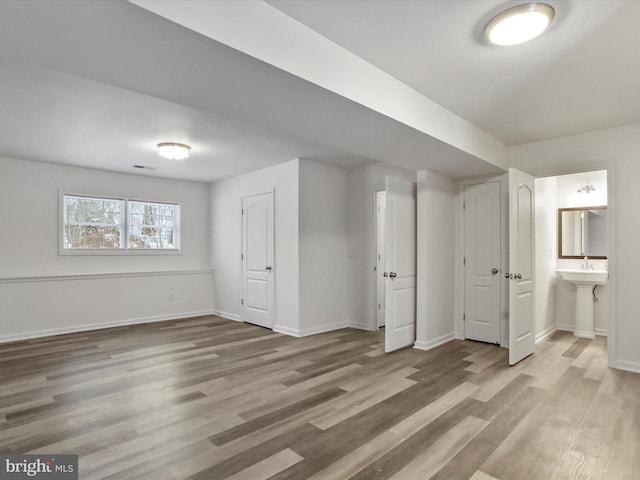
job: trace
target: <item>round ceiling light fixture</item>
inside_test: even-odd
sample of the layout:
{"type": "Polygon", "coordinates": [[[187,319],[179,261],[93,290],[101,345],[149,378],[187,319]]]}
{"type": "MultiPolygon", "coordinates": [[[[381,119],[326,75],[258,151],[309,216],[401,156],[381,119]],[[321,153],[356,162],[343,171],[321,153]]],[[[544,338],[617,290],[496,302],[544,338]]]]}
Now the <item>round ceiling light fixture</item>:
{"type": "Polygon", "coordinates": [[[508,46],[520,44],[530,40],[542,34],[547,28],[553,19],[556,11],[549,5],[542,3],[529,3],[516,6],[508,9],[498,14],[489,22],[485,28],[485,35],[490,43],[503,46],[508,46]]]}
{"type": "Polygon", "coordinates": [[[173,142],[163,142],[157,144],[158,154],[162,156],[171,160],[180,160],[188,158],[191,148],[190,146],[185,144],[173,142]]]}

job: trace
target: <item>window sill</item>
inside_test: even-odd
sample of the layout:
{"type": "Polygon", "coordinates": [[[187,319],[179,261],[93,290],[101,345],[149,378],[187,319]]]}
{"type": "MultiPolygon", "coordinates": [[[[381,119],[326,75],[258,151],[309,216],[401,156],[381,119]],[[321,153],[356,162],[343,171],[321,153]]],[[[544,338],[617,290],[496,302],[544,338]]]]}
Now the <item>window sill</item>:
{"type": "Polygon", "coordinates": [[[137,249],[75,249],[71,250],[67,249],[59,250],[59,256],[132,256],[165,255],[183,255],[182,251],[179,249],[151,249],[147,250],[137,249]]]}

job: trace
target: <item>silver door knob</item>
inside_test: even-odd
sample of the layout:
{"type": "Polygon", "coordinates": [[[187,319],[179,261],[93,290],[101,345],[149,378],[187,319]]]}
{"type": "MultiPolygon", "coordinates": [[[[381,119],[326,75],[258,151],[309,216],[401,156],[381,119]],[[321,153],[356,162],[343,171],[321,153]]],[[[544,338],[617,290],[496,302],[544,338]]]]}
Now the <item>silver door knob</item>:
{"type": "Polygon", "coordinates": [[[390,272],[389,275],[390,278],[396,278],[397,276],[396,272],[390,272]]]}
{"type": "Polygon", "coordinates": [[[515,274],[515,279],[521,279],[523,278],[522,274],[515,274]]]}
{"type": "Polygon", "coordinates": [[[507,273],[504,274],[504,278],[508,279],[512,279],[513,277],[513,275],[507,272],[507,273]]]}
{"type": "Polygon", "coordinates": [[[494,275],[498,274],[499,270],[499,269],[494,267],[493,269],[492,267],[491,274],[494,275]]]}
{"type": "Polygon", "coordinates": [[[267,266],[266,265],[265,270],[270,271],[272,270],[272,266],[267,266]]]}

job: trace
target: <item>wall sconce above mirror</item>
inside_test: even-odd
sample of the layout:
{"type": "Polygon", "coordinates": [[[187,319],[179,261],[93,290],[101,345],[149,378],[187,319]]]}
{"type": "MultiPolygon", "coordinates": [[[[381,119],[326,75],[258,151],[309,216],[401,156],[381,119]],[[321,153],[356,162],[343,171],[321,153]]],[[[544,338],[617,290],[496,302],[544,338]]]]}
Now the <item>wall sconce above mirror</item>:
{"type": "Polygon", "coordinates": [[[558,259],[581,259],[586,256],[591,259],[606,259],[608,254],[608,225],[607,206],[592,206],[588,207],[564,208],[558,209],[558,259]]]}

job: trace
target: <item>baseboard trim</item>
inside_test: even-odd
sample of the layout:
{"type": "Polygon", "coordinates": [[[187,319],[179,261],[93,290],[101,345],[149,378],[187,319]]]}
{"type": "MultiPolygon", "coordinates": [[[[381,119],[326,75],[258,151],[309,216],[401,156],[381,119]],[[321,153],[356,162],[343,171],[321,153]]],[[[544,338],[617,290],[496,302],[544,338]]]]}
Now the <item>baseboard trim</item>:
{"type": "Polygon", "coordinates": [[[347,327],[361,330],[368,331],[372,331],[371,329],[371,325],[367,324],[352,323],[348,325],[347,326],[347,327]]]}
{"type": "Polygon", "coordinates": [[[574,325],[570,324],[556,324],[556,329],[562,331],[566,331],[573,332],[575,328],[574,325]]]}
{"type": "Polygon", "coordinates": [[[622,370],[636,373],[640,373],[640,363],[624,361],[625,360],[618,360],[616,363],[616,368],[622,370]]]}
{"type": "Polygon", "coordinates": [[[537,334],[536,333],[535,344],[538,344],[546,340],[551,336],[557,331],[557,329],[556,325],[553,325],[542,331],[537,334]]]}
{"type": "Polygon", "coordinates": [[[241,321],[240,315],[227,312],[215,310],[214,314],[220,317],[230,320],[237,321],[241,321]]]}
{"type": "Polygon", "coordinates": [[[301,335],[299,330],[279,325],[274,325],[273,330],[275,332],[284,334],[290,336],[296,337],[300,337],[303,335],[301,335]]]}
{"type": "MultiPolygon", "coordinates": [[[[575,329],[574,325],[570,324],[556,324],[556,329],[559,330],[564,331],[573,332],[576,330],[575,329]]],[[[603,336],[608,337],[608,329],[596,328],[594,333],[598,336],[603,336]]]]}
{"type": "Polygon", "coordinates": [[[140,324],[157,322],[171,320],[177,320],[216,314],[213,310],[189,312],[138,318],[93,324],[88,324],[68,327],[64,327],[5,335],[0,335],[0,344],[38,338],[68,334],[110,328],[140,324]]]}
{"type": "Polygon", "coordinates": [[[350,327],[347,322],[339,322],[335,323],[306,329],[300,331],[300,335],[301,337],[319,334],[337,330],[350,327]]]}
{"type": "Polygon", "coordinates": [[[345,322],[341,322],[302,330],[276,325],[272,328],[275,332],[282,333],[290,336],[299,337],[304,337],[337,330],[345,328],[353,327],[345,322]]]}
{"type": "Polygon", "coordinates": [[[429,350],[455,339],[455,334],[452,332],[436,338],[428,341],[416,341],[413,348],[421,350],[429,350]]]}

